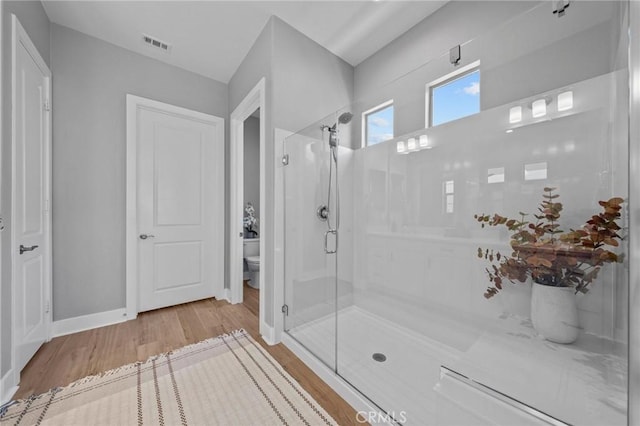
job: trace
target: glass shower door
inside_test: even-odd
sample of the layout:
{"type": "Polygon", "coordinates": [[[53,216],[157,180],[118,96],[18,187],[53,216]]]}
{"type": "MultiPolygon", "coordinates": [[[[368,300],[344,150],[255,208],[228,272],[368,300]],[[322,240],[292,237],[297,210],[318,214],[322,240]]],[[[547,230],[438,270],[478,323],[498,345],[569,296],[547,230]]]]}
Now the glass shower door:
{"type": "Polygon", "coordinates": [[[319,217],[323,207],[333,209],[334,197],[328,207],[329,168],[330,152],[326,134],[319,125],[312,127],[308,134],[295,134],[284,140],[284,151],[289,163],[284,167],[285,214],[285,249],[287,253],[285,264],[285,292],[284,327],[286,332],[333,370],[335,366],[336,256],[333,252],[337,247],[337,235],[330,230],[335,228],[334,212],[329,211],[329,222],[319,217]]]}

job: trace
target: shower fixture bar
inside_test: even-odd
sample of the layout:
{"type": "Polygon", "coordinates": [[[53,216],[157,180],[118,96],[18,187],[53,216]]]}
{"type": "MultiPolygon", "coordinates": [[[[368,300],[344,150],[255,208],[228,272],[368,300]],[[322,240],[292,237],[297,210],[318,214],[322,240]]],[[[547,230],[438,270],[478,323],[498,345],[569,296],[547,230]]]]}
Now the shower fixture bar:
{"type": "Polygon", "coordinates": [[[325,234],[325,253],[330,254],[336,253],[338,244],[337,239],[337,232],[340,226],[340,201],[338,175],[338,147],[339,143],[338,136],[338,124],[347,124],[353,119],[353,114],[349,112],[344,112],[339,116],[337,121],[331,126],[325,125],[321,125],[322,131],[327,130],[329,137],[329,178],[327,194],[327,202],[325,206],[320,206],[317,211],[318,217],[322,220],[326,220],[328,230],[325,234]],[[327,248],[329,234],[334,234],[336,243],[335,250],[331,251],[327,248]],[[332,209],[332,182],[335,177],[335,201],[332,209]],[[335,224],[332,224],[329,214],[330,211],[334,211],[335,224]]]}

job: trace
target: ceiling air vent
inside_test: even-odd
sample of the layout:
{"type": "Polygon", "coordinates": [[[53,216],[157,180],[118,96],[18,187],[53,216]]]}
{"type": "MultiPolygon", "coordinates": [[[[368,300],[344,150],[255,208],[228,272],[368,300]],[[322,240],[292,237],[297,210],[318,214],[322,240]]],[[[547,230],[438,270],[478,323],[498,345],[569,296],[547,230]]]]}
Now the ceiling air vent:
{"type": "Polygon", "coordinates": [[[169,53],[171,49],[171,45],[154,37],[150,36],[146,34],[143,34],[142,37],[144,42],[151,47],[159,49],[164,52],[165,52],[169,53]]]}

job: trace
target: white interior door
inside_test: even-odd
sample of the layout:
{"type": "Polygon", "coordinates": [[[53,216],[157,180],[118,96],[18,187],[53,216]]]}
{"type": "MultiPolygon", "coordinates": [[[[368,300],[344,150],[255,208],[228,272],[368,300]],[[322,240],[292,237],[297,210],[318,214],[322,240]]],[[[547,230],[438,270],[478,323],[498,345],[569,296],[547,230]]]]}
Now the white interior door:
{"type": "Polygon", "coordinates": [[[137,111],[137,232],[139,289],[138,294],[138,311],[140,312],[206,298],[222,296],[224,275],[223,265],[224,257],[224,174],[224,124],[222,119],[158,103],[152,108],[139,107],[137,111]]]}
{"type": "Polygon", "coordinates": [[[50,114],[49,110],[50,72],[17,19],[13,15],[13,67],[12,84],[13,106],[13,232],[13,280],[14,338],[15,358],[14,371],[19,372],[48,338],[50,319],[50,295],[51,287],[50,264],[50,222],[48,208],[50,198],[49,173],[50,155],[50,114]]]}

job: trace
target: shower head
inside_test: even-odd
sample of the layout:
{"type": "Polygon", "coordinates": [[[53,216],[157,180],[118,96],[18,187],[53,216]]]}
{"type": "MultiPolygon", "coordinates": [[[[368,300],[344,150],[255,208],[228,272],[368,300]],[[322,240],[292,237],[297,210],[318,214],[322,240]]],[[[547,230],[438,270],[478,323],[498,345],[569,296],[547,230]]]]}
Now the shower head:
{"type": "Polygon", "coordinates": [[[338,142],[337,137],[337,127],[338,123],[342,124],[346,124],[350,122],[353,118],[353,114],[349,112],[345,112],[339,116],[337,122],[333,126],[323,125],[321,127],[322,130],[328,130],[329,134],[329,145],[333,147],[337,146],[338,142]]]}
{"type": "Polygon", "coordinates": [[[352,120],[353,116],[353,114],[349,112],[345,112],[339,116],[337,121],[333,126],[323,125],[321,127],[322,130],[329,130],[329,132],[335,132],[337,127],[337,123],[343,124],[347,124],[352,120]]]}
{"type": "Polygon", "coordinates": [[[339,116],[338,121],[341,124],[347,124],[352,120],[353,116],[353,114],[349,112],[345,112],[339,116]]]}

